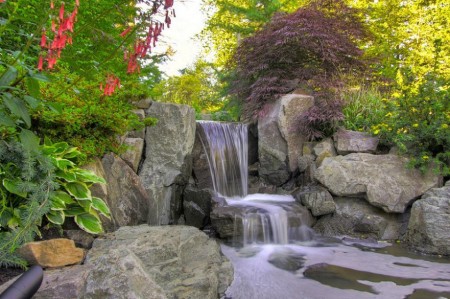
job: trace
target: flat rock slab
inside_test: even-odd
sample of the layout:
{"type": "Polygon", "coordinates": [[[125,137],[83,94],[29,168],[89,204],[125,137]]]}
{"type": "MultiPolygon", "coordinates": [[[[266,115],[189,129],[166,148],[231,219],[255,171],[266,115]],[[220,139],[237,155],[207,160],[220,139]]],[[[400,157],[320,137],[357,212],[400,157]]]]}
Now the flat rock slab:
{"type": "Polygon", "coordinates": [[[424,176],[419,170],[407,168],[408,159],[394,155],[375,155],[363,153],[355,153],[345,156],[341,156],[325,158],[321,165],[317,170],[314,177],[329,190],[333,194],[339,196],[366,196],[368,202],[374,206],[382,208],[384,211],[392,213],[403,213],[413,200],[417,199],[429,189],[438,186],[439,182],[439,177],[431,172],[431,171],[424,176]]]}
{"type": "Polygon", "coordinates": [[[19,254],[28,262],[33,265],[39,265],[45,268],[54,268],[81,263],[84,257],[84,249],[76,248],[73,240],[61,238],[43,241],[33,242],[27,243],[19,249],[19,254]]]}

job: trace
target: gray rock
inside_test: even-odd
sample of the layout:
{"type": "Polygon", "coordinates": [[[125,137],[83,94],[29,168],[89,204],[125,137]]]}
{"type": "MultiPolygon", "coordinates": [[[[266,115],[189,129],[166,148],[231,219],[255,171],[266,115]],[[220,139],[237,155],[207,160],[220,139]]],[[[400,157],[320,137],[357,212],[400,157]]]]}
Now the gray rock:
{"type": "Polygon", "coordinates": [[[293,129],[298,116],[314,106],[314,98],[311,96],[300,94],[286,94],[278,100],[281,105],[278,116],[278,124],[281,134],[286,141],[287,149],[289,171],[294,172],[297,168],[297,157],[302,155],[303,142],[307,139],[293,129]]]}
{"type": "Polygon", "coordinates": [[[192,152],[193,167],[192,171],[194,178],[196,186],[200,189],[213,189],[213,184],[207,156],[206,152],[209,152],[209,145],[201,125],[197,123],[196,128],[195,140],[192,152]]]}
{"type": "Polygon", "coordinates": [[[148,109],[152,104],[153,103],[151,99],[144,99],[134,102],[133,101],[133,105],[137,108],[142,109],[148,109]]]}
{"type": "MultiPolygon", "coordinates": [[[[130,138],[139,138],[144,139],[145,137],[145,126],[144,128],[137,130],[135,130],[128,132],[127,137],[130,138]]],[[[143,109],[136,109],[132,111],[138,116],[138,118],[142,121],[143,121],[145,117],[145,110],[143,109]]]]}
{"type": "Polygon", "coordinates": [[[339,155],[345,155],[351,153],[373,153],[376,151],[379,141],[378,137],[373,137],[367,133],[347,130],[343,129],[339,129],[334,135],[333,137],[337,151],[339,155]]]}
{"type": "Polygon", "coordinates": [[[102,159],[103,167],[105,174],[105,178],[107,182],[107,194],[106,201],[111,211],[113,225],[113,229],[123,226],[146,223],[148,218],[150,198],[144,188],[139,177],[124,161],[114,154],[108,154],[102,159]]]}
{"type": "Polygon", "coordinates": [[[328,157],[332,157],[336,156],[336,151],[334,147],[333,142],[331,138],[328,138],[318,143],[317,144],[313,149],[314,153],[316,157],[316,163],[317,167],[319,167],[324,159],[328,157]]]}
{"type": "Polygon", "coordinates": [[[93,268],[87,279],[86,293],[83,298],[210,298],[216,299],[224,293],[233,278],[233,272],[231,264],[221,253],[218,244],[196,228],[187,226],[177,226],[151,227],[147,225],[121,228],[113,234],[107,235],[105,239],[97,239],[94,244],[86,259],[86,265],[93,268]]]}
{"type": "Polygon", "coordinates": [[[211,211],[211,202],[214,191],[207,189],[200,190],[190,185],[184,191],[183,201],[184,213],[186,221],[185,224],[187,225],[194,226],[201,229],[207,224],[208,224],[210,211],[211,211]]]}
{"type": "Polygon", "coordinates": [[[396,240],[402,237],[406,229],[408,214],[389,214],[384,212],[380,209],[374,207],[361,198],[333,198],[336,205],[336,210],[333,214],[325,215],[319,219],[313,228],[315,231],[325,236],[333,237],[336,236],[349,236],[361,239],[365,239],[369,237],[384,240],[396,240]]]}
{"type": "Polygon", "coordinates": [[[79,247],[86,249],[90,249],[94,240],[94,237],[90,234],[82,230],[64,230],[64,236],[74,241],[76,246],[79,247]]]}
{"type": "Polygon", "coordinates": [[[427,253],[443,255],[450,255],[450,185],[445,187],[432,189],[423,195],[422,199],[418,200],[413,204],[406,237],[406,241],[416,250],[427,253]]]}
{"type": "Polygon", "coordinates": [[[280,269],[288,271],[295,271],[303,267],[305,262],[305,257],[301,255],[297,252],[289,248],[279,247],[281,248],[275,248],[273,253],[270,254],[268,258],[268,262],[280,269]]]}
{"type": "Polygon", "coordinates": [[[430,171],[424,176],[419,170],[407,168],[407,159],[403,157],[392,155],[374,155],[362,153],[357,154],[355,153],[344,156],[325,158],[321,166],[316,170],[315,178],[333,194],[339,196],[366,196],[368,201],[373,205],[381,208],[387,212],[403,213],[410,204],[429,189],[438,186],[439,182],[439,177],[430,171]]]}
{"type": "Polygon", "coordinates": [[[138,168],[141,160],[144,147],[144,140],[140,138],[126,138],[124,142],[125,145],[129,147],[127,151],[120,155],[120,156],[136,173],[138,172],[138,168]]]}
{"type": "Polygon", "coordinates": [[[160,119],[155,126],[147,127],[145,143],[146,142],[145,159],[139,172],[139,176],[150,198],[148,223],[160,225],[172,223],[175,223],[182,213],[182,192],[189,179],[192,169],[192,160],[191,156],[194,142],[195,132],[195,111],[190,106],[155,102],[147,111],[147,115],[160,119]]]}
{"type": "Polygon", "coordinates": [[[278,118],[281,107],[281,102],[279,101],[271,105],[269,112],[258,120],[258,134],[259,138],[258,142],[259,158],[260,165],[259,166],[259,176],[271,184],[279,186],[286,182],[290,177],[288,165],[288,152],[287,143],[281,134],[278,125],[278,118]]]}
{"type": "Polygon", "coordinates": [[[334,212],[336,208],[333,198],[329,192],[325,188],[318,186],[313,186],[309,187],[305,187],[299,192],[295,194],[295,198],[305,206],[310,209],[313,216],[319,216],[329,214],[334,212]]]}

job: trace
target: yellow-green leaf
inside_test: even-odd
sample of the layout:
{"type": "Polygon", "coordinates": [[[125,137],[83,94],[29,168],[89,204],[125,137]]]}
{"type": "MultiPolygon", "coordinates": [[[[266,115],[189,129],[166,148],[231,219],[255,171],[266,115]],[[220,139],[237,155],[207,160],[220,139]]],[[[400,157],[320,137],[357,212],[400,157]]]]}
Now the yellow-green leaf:
{"type": "Polygon", "coordinates": [[[63,185],[64,187],[68,192],[70,194],[79,200],[91,200],[91,193],[89,189],[85,183],[81,182],[70,182],[63,185]]]}
{"type": "Polygon", "coordinates": [[[27,197],[27,193],[20,190],[19,185],[20,181],[15,181],[7,179],[4,179],[3,181],[3,185],[7,191],[8,191],[21,197],[25,198],[27,197]]]}
{"type": "Polygon", "coordinates": [[[47,219],[52,223],[59,225],[61,225],[63,224],[65,220],[65,216],[63,211],[57,210],[53,210],[46,214],[47,219]]]}
{"type": "Polygon", "coordinates": [[[100,198],[96,197],[92,197],[92,207],[98,211],[103,215],[110,219],[110,210],[106,203],[100,198]]]}
{"type": "Polygon", "coordinates": [[[101,223],[99,219],[93,215],[88,213],[84,213],[79,215],[75,216],[75,221],[79,227],[89,233],[94,234],[98,234],[103,232],[103,229],[101,223]]]}

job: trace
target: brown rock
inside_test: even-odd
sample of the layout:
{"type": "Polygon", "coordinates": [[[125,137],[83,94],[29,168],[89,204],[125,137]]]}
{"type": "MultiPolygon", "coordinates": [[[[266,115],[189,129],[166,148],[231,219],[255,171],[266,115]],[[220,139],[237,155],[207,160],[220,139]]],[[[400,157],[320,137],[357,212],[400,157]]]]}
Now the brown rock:
{"type": "Polygon", "coordinates": [[[31,264],[36,264],[46,268],[54,268],[81,263],[84,258],[84,249],[76,248],[74,241],[68,239],[60,238],[58,239],[53,239],[45,241],[31,242],[26,244],[19,249],[19,254],[31,264]]]}

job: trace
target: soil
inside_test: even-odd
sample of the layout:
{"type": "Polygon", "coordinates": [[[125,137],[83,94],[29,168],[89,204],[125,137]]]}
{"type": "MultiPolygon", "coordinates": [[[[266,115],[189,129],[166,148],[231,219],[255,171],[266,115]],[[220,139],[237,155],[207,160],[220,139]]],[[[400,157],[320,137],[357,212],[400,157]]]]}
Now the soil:
{"type": "Polygon", "coordinates": [[[1,285],[13,278],[25,272],[25,270],[21,268],[0,268],[0,285],[1,285]]]}

